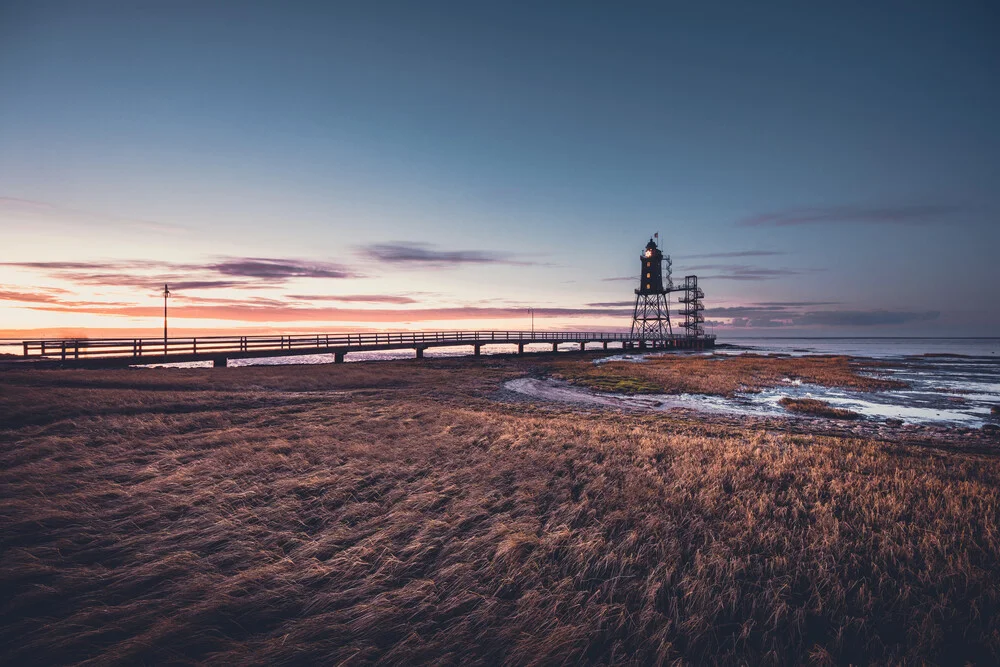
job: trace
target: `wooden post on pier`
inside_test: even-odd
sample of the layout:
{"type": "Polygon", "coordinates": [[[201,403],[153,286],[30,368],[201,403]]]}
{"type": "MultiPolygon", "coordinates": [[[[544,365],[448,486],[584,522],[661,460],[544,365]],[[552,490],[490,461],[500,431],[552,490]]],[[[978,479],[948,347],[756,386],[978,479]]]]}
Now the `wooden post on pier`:
{"type": "Polygon", "coordinates": [[[419,346],[415,348],[416,352],[416,359],[423,359],[424,355],[424,349],[426,348],[422,347],[419,346]]]}
{"type": "Polygon", "coordinates": [[[474,356],[477,357],[481,356],[481,346],[480,344],[476,344],[472,347],[474,347],[474,356]]]}

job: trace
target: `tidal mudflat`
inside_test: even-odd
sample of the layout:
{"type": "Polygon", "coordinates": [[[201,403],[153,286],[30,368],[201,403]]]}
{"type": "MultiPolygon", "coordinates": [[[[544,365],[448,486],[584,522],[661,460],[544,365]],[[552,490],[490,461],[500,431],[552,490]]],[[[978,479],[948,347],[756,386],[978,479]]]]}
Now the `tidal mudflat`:
{"type": "Polygon", "coordinates": [[[467,664],[720,662],[725,663],[1000,662],[1000,443],[988,415],[979,423],[829,418],[806,414],[726,410],[728,403],[804,386],[873,396],[914,390],[901,373],[869,361],[835,357],[796,361],[763,355],[734,359],[682,357],[652,362],[594,364],[597,354],[211,369],[138,369],[111,371],[5,371],[0,374],[0,659],[5,664],[192,662],[253,664],[362,662],[467,664]],[[599,398],[591,403],[520,392],[517,382],[599,398]],[[664,403],[696,395],[719,410],[664,403]]]}

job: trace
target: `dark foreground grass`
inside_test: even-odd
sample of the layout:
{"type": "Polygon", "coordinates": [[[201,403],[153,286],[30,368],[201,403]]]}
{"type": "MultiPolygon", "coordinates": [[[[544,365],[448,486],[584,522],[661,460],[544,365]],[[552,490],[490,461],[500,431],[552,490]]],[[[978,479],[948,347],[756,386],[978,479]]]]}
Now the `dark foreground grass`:
{"type": "Polygon", "coordinates": [[[6,373],[0,382],[0,664],[118,664],[210,662],[221,664],[383,664],[722,663],[1000,662],[1000,462],[995,456],[949,449],[785,433],[678,416],[585,412],[498,402],[490,396],[501,380],[524,373],[529,361],[430,361],[320,367],[6,373]]]}

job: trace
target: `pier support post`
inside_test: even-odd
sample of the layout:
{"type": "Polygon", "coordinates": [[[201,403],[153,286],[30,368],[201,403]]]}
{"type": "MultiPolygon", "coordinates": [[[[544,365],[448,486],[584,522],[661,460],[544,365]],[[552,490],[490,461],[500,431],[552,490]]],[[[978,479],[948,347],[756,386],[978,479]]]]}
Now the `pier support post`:
{"type": "Polygon", "coordinates": [[[518,343],[518,350],[517,352],[518,356],[522,356],[524,353],[524,343],[518,343]]]}
{"type": "Polygon", "coordinates": [[[579,347],[580,345],[580,350],[581,352],[585,351],[585,347],[586,343],[584,342],[580,342],[579,347]]]}
{"type": "Polygon", "coordinates": [[[334,362],[337,363],[344,363],[345,359],[345,353],[343,352],[335,352],[334,355],[334,362]]]}
{"type": "Polygon", "coordinates": [[[220,358],[213,358],[213,367],[218,368],[222,368],[227,367],[227,360],[224,356],[220,358]]]}
{"type": "Polygon", "coordinates": [[[474,346],[474,356],[477,357],[481,356],[481,345],[477,344],[475,345],[474,346]]]}
{"type": "Polygon", "coordinates": [[[608,343],[609,342],[605,341],[603,343],[603,349],[606,350],[608,349],[608,343]]]}
{"type": "Polygon", "coordinates": [[[558,352],[558,343],[554,343],[556,342],[552,343],[552,352],[554,353],[558,352]]]}
{"type": "Polygon", "coordinates": [[[415,347],[416,353],[416,359],[423,359],[424,355],[424,348],[422,347],[417,347],[416,349],[415,347]]]}

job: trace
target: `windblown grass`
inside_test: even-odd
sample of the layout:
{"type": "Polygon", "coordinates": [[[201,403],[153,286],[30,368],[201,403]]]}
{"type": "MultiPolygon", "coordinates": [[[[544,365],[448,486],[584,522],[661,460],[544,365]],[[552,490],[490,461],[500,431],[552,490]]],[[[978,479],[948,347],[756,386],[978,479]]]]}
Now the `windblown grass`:
{"type": "Polygon", "coordinates": [[[563,360],[556,362],[555,369],[559,376],[575,383],[603,391],[616,391],[626,393],[696,393],[730,396],[737,392],[753,392],[779,385],[789,380],[868,391],[885,390],[905,387],[905,383],[871,374],[877,367],[875,362],[862,363],[845,356],[823,356],[785,357],[746,354],[738,356],[721,355],[703,356],[669,355],[648,357],[643,363],[616,361],[595,365],[585,360],[563,360]]]}
{"type": "Polygon", "coordinates": [[[838,419],[860,419],[863,415],[853,411],[841,408],[835,408],[828,403],[817,399],[784,397],[779,400],[779,404],[789,411],[813,416],[838,419]]]}
{"type": "Polygon", "coordinates": [[[779,433],[748,425],[737,428],[687,417],[575,411],[491,400],[499,381],[530,371],[530,361],[429,361],[285,368],[6,373],[0,383],[0,664],[203,662],[227,664],[335,663],[696,663],[997,662],[1000,658],[1000,461],[993,456],[880,442],[779,433]]]}

